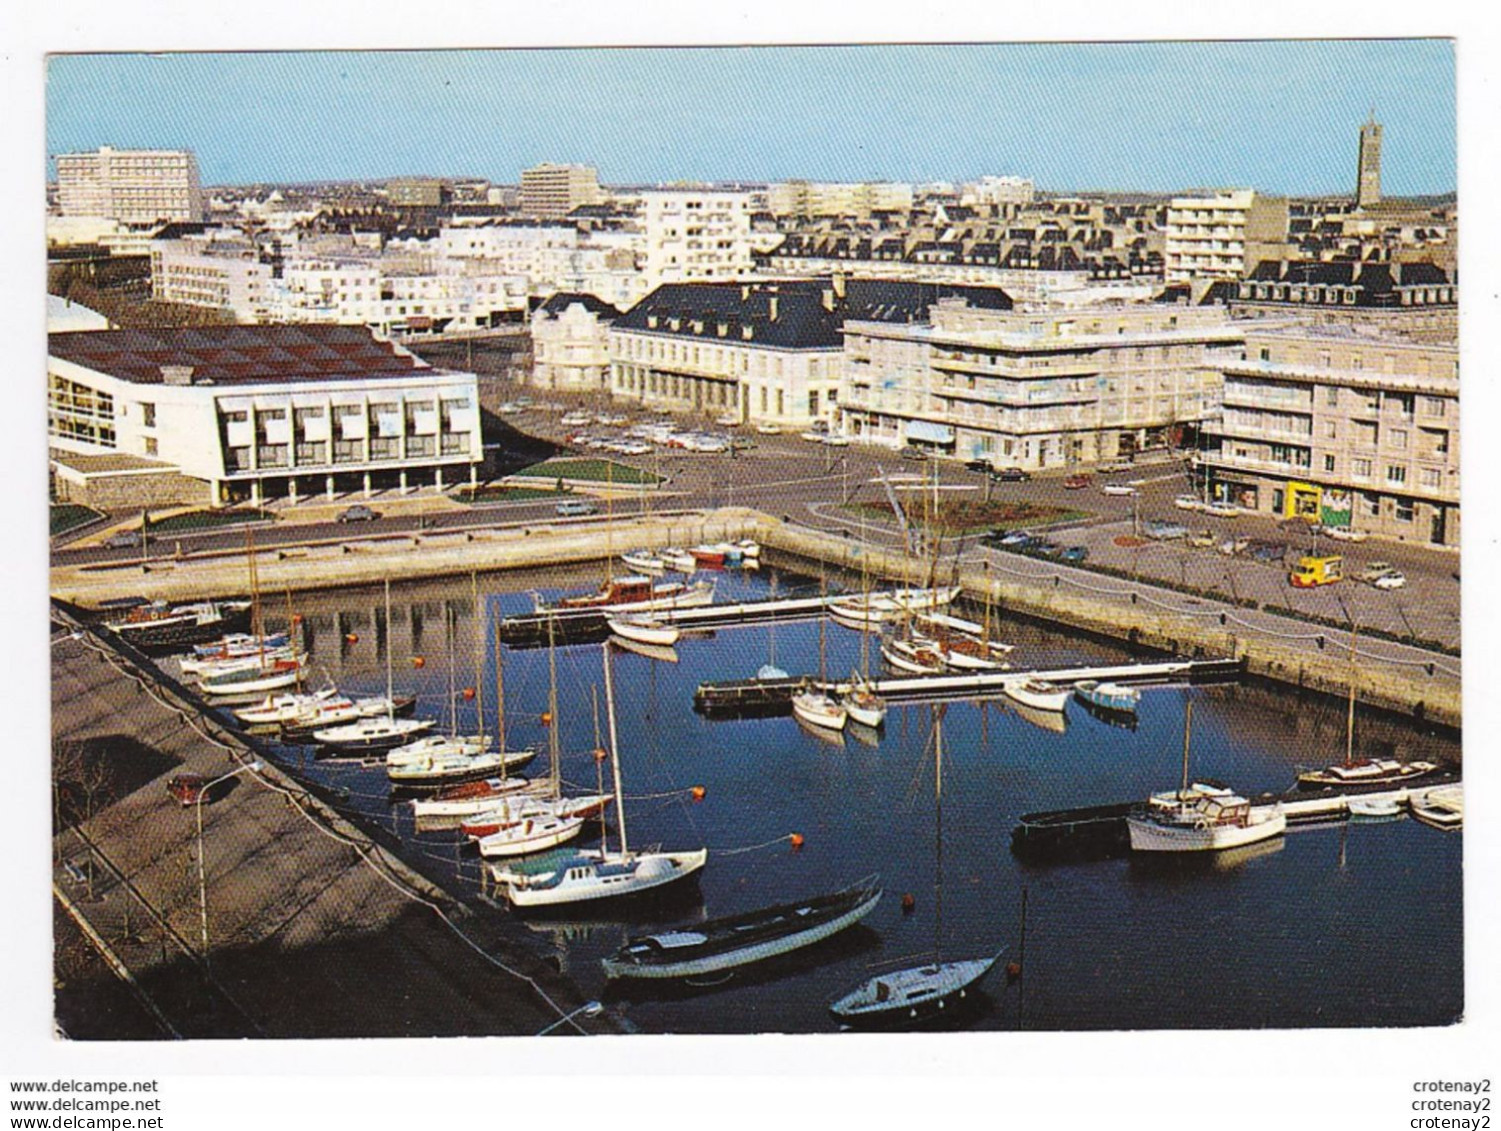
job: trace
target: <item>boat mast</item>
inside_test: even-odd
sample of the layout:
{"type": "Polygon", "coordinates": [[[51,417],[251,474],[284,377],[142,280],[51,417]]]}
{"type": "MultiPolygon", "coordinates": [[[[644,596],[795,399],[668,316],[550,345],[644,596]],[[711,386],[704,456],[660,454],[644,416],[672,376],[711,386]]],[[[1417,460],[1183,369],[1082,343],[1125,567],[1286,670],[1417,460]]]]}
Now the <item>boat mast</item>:
{"type": "Polygon", "coordinates": [[[945,708],[942,704],[934,706],[933,727],[935,758],[935,945],[935,964],[941,960],[943,875],[942,839],[942,721],[945,708]]]}
{"type": "Polygon", "coordinates": [[[1191,698],[1186,700],[1185,719],[1182,760],[1182,774],[1180,790],[1180,800],[1187,795],[1189,780],[1189,761],[1191,728],[1193,708],[1193,702],[1191,698]]]}
{"type": "Polygon", "coordinates": [[[617,733],[610,660],[610,645],[608,640],[602,645],[603,651],[604,681],[609,742],[614,780],[617,822],[621,856],[628,854],[628,848],[622,787],[618,755],[617,733]]]}
{"type": "Polygon", "coordinates": [[[1349,680],[1349,690],[1345,760],[1345,767],[1353,765],[1353,729],[1356,701],[1356,644],[1358,625],[1352,624],[1350,651],[1350,660],[1351,668],[1349,680]]]}
{"type": "Polygon", "coordinates": [[[476,670],[475,683],[477,734],[483,750],[484,737],[483,733],[485,716],[483,699],[484,633],[484,618],[478,595],[477,572],[471,571],[471,589],[475,623],[475,656],[476,670]]]}
{"type": "Polygon", "coordinates": [[[387,693],[386,697],[388,712],[388,721],[394,725],[393,678],[392,663],[392,635],[390,589],[390,583],[388,575],[384,582],[386,675],[387,675],[387,693]]]}
{"type": "Polygon", "coordinates": [[[555,638],[555,616],[550,616],[548,621],[549,675],[550,684],[549,693],[549,724],[550,788],[551,795],[555,800],[561,796],[560,756],[558,729],[557,681],[555,638]]]}
{"type": "MultiPolygon", "coordinates": [[[[596,771],[596,795],[602,794],[603,788],[601,760],[597,756],[598,751],[602,749],[602,741],[600,727],[598,685],[591,685],[591,694],[595,747],[596,755],[595,759],[596,771]]],[[[600,846],[602,854],[607,854],[607,822],[601,820],[601,841],[600,846]]]]}
{"type": "Polygon", "coordinates": [[[502,672],[503,668],[502,647],[502,633],[500,621],[497,619],[494,630],[495,644],[496,684],[496,718],[497,740],[501,763],[501,775],[503,779],[508,776],[506,761],[506,754],[502,672]]]}
{"type": "Polygon", "coordinates": [[[448,681],[448,692],[450,723],[449,734],[457,738],[455,673],[456,659],[455,634],[455,615],[451,606],[445,605],[445,628],[447,633],[449,646],[448,681]]]}

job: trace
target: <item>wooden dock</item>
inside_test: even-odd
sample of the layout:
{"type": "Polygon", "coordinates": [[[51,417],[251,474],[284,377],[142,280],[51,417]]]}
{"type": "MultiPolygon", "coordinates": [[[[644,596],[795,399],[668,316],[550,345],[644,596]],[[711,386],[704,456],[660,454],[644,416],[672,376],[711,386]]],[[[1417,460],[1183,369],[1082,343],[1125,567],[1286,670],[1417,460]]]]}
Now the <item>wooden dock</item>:
{"type": "MultiPolygon", "coordinates": [[[[1009,670],[898,677],[872,681],[872,689],[890,704],[992,697],[1002,695],[1007,684],[1032,677],[1066,687],[1088,679],[1133,685],[1232,682],[1242,677],[1244,661],[1233,659],[1190,660],[1178,659],[1157,662],[1029,671],[1009,670]]],[[[849,681],[820,681],[807,676],[782,679],[703,682],[695,691],[694,709],[709,716],[772,715],[790,713],[792,694],[806,683],[837,693],[850,691],[849,681]]]]}
{"type": "MultiPolygon", "coordinates": [[[[687,631],[709,631],[723,628],[812,619],[824,615],[829,605],[847,594],[823,597],[790,598],[750,602],[718,604],[701,607],[652,611],[646,614],[660,621],[676,625],[687,631]]],[[[566,609],[545,611],[503,618],[500,628],[502,642],[513,647],[547,646],[550,628],[557,643],[596,643],[608,636],[607,613],[592,609],[566,609]]]]}

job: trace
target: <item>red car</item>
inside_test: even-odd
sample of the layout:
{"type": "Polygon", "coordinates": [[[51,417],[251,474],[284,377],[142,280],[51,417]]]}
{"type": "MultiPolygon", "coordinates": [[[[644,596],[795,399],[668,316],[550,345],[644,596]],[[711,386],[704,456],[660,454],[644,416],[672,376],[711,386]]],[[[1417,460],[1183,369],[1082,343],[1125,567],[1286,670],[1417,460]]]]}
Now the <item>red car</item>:
{"type": "MultiPolygon", "coordinates": [[[[210,779],[198,774],[179,774],[169,780],[166,787],[169,794],[177,800],[182,807],[190,807],[196,805],[210,779]]],[[[202,800],[209,800],[205,794],[202,800]]]]}
{"type": "Polygon", "coordinates": [[[1066,477],[1063,481],[1063,487],[1066,489],[1080,489],[1087,488],[1091,482],[1091,476],[1083,474],[1076,474],[1066,477]]]}

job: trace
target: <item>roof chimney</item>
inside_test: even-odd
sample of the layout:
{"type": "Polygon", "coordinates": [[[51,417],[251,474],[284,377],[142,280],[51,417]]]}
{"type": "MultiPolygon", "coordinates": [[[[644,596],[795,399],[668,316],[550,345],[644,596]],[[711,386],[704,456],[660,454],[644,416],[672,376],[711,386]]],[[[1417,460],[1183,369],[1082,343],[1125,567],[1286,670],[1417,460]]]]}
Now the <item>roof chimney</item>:
{"type": "Polygon", "coordinates": [[[160,370],[164,384],[172,386],[184,386],[193,384],[193,375],[195,370],[193,366],[177,365],[161,365],[160,370]]]}

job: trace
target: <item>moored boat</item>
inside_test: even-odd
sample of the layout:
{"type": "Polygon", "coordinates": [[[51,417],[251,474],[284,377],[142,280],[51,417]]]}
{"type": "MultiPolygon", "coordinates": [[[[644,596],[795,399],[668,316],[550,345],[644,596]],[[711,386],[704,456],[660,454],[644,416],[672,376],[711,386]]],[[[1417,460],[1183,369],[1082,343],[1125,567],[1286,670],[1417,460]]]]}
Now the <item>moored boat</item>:
{"type": "Polygon", "coordinates": [[[855,925],[875,908],[883,893],[871,880],[834,893],[711,920],[630,939],[612,955],[601,962],[608,978],[659,979],[685,978],[732,969],[801,949],[855,925]]]}
{"type": "Polygon", "coordinates": [[[1045,711],[1063,712],[1070,694],[1070,690],[1037,678],[1027,678],[1007,681],[1004,685],[1004,693],[1009,697],[1026,706],[1045,711]]]}
{"type": "Polygon", "coordinates": [[[195,677],[200,681],[269,664],[273,661],[291,658],[299,654],[292,645],[284,644],[279,647],[255,654],[218,658],[184,657],[179,660],[179,670],[185,676],[195,677]]]}
{"type": "Polygon", "coordinates": [[[518,793],[510,797],[493,802],[489,808],[470,815],[461,821],[459,828],[463,835],[478,840],[532,818],[546,817],[592,819],[599,817],[614,799],[609,793],[576,797],[550,798],[518,793]]]}
{"type": "Polygon", "coordinates": [[[1395,819],[1401,816],[1401,804],[1393,797],[1389,796],[1354,797],[1345,803],[1349,814],[1352,819],[1364,821],[1378,821],[1395,819]]]}
{"type": "Polygon", "coordinates": [[[193,655],[199,659],[224,659],[255,655],[280,648],[290,643],[289,633],[283,632],[274,634],[257,636],[249,633],[233,633],[205,644],[193,646],[193,655]]]}
{"type": "Polygon", "coordinates": [[[281,724],[281,741],[294,744],[312,741],[313,732],[354,722],[360,719],[389,716],[399,718],[409,716],[415,711],[416,699],[411,696],[375,696],[351,699],[340,697],[313,706],[281,724]]]}
{"type": "Polygon", "coordinates": [[[362,718],[341,726],[333,726],[313,731],[309,737],[332,753],[355,754],[383,751],[408,743],[434,727],[434,720],[379,716],[362,718]]]}
{"type": "Polygon", "coordinates": [[[795,716],[812,725],[841,731],[848,720],[848,708],[824,692],[810,687],[805,687],[792,695],[792,710],[795,716]]]}
{"type": "Polygon", "coordinates": [[[535,794],[546,788],[548,783],[522,778],[490,777],[444,787],[427,797],[413,800],[412,804],[414,816],[419,819],[460,818],[471,816],[493,807],[504,798],[530,793],[535,794]]]}
{"type": "Polygon", "coordinates": [[[1253,806],[1248,799],[1227,791],[1184,797],[1173,796],[1170,802],[1159,797],[1126,818],[1131,848],[1137,852],[1183,852],[1216,851],[1244,846],[1282,835],[1286,828],[1286,816],[1279,805],[1253,806]]]}
{"type": "Polygon", "coordinates": [[[690,552],[678,547],[670,547],[662,550],[658,555],[669,569],[675,572],[690,573],[696,571],[696,561],[690,552]]]}
{"type": "Polygon", "coordinates": [[[604,899],[617,899],[646,892],[696,875],[707,863],[708,849],[693,851],[613,854],[598,850],[587,850],[551,858],[533,867],[524,862],[491,865],[491,875],[512,907],[521,908],[579,904],[604,899]]]}
{"type": "Polygon", "coordinates": [[[665,560],[660,554],[644,549],[637,549],[620,554],[621,561],[637,573],[663,573],[668,568],[665,560]]]}
{"type": "Polygon", "coordinates": [[[829,1012],[837,1021],[854,1028],[874,1028],[917,1025],[951,1012],[969,998],[1000,958],[1005,948],[991,957],[938,963],[896,971],[871,978],[830,1005],[829,1012]]]}
{"type": "Polygon", "coordinates": [[[239,668],[205,677],[199,681],[199,689],[207,695],[225,697],[259,694],[291,686],[300,680],[306,659],[305,654],[278,658],[246,668],[239,668]]]}
{"type": "Polygon", "coordinates": [[[1348,791],[1353,788],[1372,789],[1392,788],[1411,783],[1433,774],[1440,769],[1439,764],[1423,760],[1405,761],[1394,759],[1361,759],[1342,764],[1336,764],[1321,769],[1300,771],[1296,777],[1299,790],[1311,790],[1334,786],[1348,791]]]}
{"type": "Polygon", "coordinates": [[[275,726],[298,718],[308,712],[332,705],[341,706],[353,706],[353,701],[339,694],[335,688],[329,687],[313,693],[295,693],[267,698],[257,705],[238,709],[232,712],[240,722],[248,726],[275,726]]]}
{"type": "Polygon", "coordinates": [[[913,674],[938,674],[947,670],[947,666],[942,656],[932,648],[916,641],[888,640],[881,644],[881,655],[893,668],[913,674]]]}
{"type": "Polygon", "coordinates": [[[1135,715],[1140,701],[1140,693],[1137,689],[1115,683],[1092,680],[1084,680],[1074,684],[1074,691],[1077,698],[1099,710],[1131,715],[1135,715]]]}
{"type": "Polygon", "coordinates": [[[850,721],[871,728],[880,728],[884,723],[888,708],[885,700],[871,690],[867,685],[857,684],[839,700],[847,712],[850,721]]]}
{"type": "Polygon", "coordinates": [[[624,639],[642,644],[669,647],[675,644],[681,636],[681,630],[676,626],[663,623],[645,614],[627,614],[607,617],[607,624],[611,632],[624,639]]]}
{"type": "Polygon", "coordinates": [[[205,602],[173,607],[163,600],[131,607],[124,618],[106,621],[104,626],[135,646],[144,649],[160,649],[204,643],[248,626],[251,606],[246,601],[205,602]]]}
{"type": "Polygon", "coordinates": [[[1454,830],[1462,827],[1464,812],[1463,791],[1461,786],[1453,785],[1433,788],[1421,793],[1415,792],[1409,797],[1409,807],[1414,818],[1427,825],[1444,830],[1454,830]]]}
{"type": "Polygon", "coordinates": [[[537,612],[571,609],[591,609],[605,613],[624,612],[661,611],[708,606],[713,603],[714,587],[712,582],[703,581],[691,584],[679,582],[655,582],[646,576],[633,575],[613,579],[594,594],[565,598],[549,604],[538,599],[535,603],[537,612]]]}
{"type": "Polygon", "coordinates": [[[578,836],[586,822],[582,817],[543,816],[525,819],[520,823],[502,829],[477,841],[481,855],[485,857],[518,856],[537,852],[560,845],[578,836]]]}

